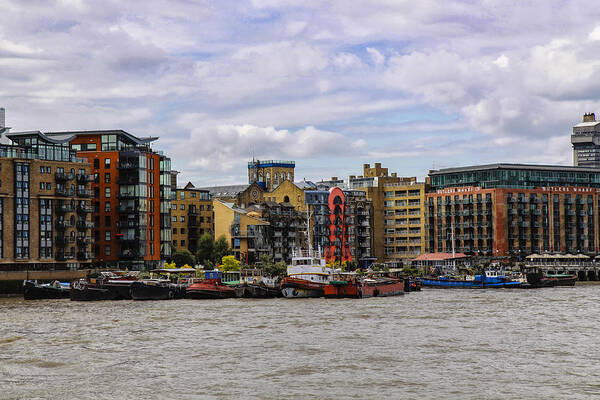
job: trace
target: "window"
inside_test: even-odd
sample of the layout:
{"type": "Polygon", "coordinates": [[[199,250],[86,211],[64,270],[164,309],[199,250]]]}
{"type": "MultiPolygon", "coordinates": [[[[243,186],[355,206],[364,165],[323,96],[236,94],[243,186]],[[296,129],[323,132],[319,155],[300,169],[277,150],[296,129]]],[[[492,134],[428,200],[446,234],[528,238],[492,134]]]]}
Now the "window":
{"type": "Polygon", "coordinates": [[[49,166],[46,167],[46,172],[47,174],[51,174],[51,167],[49,166]]]}
{"type": "Polygon", "coordinates": [[[177,204],[173,203],[175,204],[172,204],[172,210],[177,210],[177,204]]]}
{"type": "Polygon", "coordinates": [[[111,218],[108,214],[106,217],[105,215],[105,225],[106,227],[110,227],[111,225],[111,218]]]}
{"type": "Polygon", "coordinates": [[[111,210],[111,203],[109,202],[105,202],[105,212],[110,212],[111,210]]]}
{"type": "Polygon", "coordinates": [[[45,182],[40,182],[40,189],[43,190],[45,189],[45,182]]]}
{"type": "Polygon", "coordinates": [[[173,230],[173,234],[177,234],[177,228],[173,228],[172,232],[173,230]]]}
{"type": "Polygon", "coordinates": [[[172,222],[177,222],[177,217],[175,216],[172,217],[172,222]]]}
{"type": "Polygon", "coordinates": [[[89,151],[93,150],[97,150],[97,146],[96,143],[88,143],[87,146],[87,150],[89,151]]]}
{"type": "Polygon", "coordinates": [[[183,199],[181,200],[185,199],[185,192],[181,191],[183,192],[180,192],[180,199],[183,199]]]}
{"type": "Polygon", "coordinates": [[[193,193],[189,194],[191,195],[191,198],[196,198],[196,193],[191,192],[193,193]]]}
{"type": "Polygon", "coordinates": [[[95,157],[93,165],[94,169],[99,169],[99,160],[100,159],[96,158],[95,157]]]}
{"type": "Polygon", "coordinates": [[[46,189],[49,190],[51,189],[51,183],[47,182],[46,185],[46,189]]]}
{"type": "Polygon", "coordinates": [[[209,205],[207,205],[206,208],[207,211],[210,211],[211,210],[211,206],[209,205]]]}
{"type": "Polygon", "coordinates": [[[111,239],[111,232],[112,231],[108,230],[106,231],[105,232],[105,241],[110,241],[111,239]]]}
{"type": "Polygon", "coordinates": [[[185,204],[181,204],[180,207],[181,210],[185,210],[185,204]]]}
{"type": "Polygon", "coordinates": [[[181,242],[180,240],[181,246],[185,246],[185,240],[181,240],[181,242]]]}
{"type": "Polygon", "coordinates": [[[105,254],[106,256],[110,256],[111,254],[111,249],[110,245],[106,245],[105,248],[105,254]]]}
{"type": "Polygon", "coordinates": [[[109,169],[110,167],[110,158],[105,158],[104,163],[104,165],[105,169],[109,169]]]}
{"type": "Polygon", "coordinates": [[[40,172],[41,174],[45,173],[45,168],[44,166],[40,166],[40,172]]]}
{"type": "Polygon", "coordinates": [[[109,173],[105,173],[104,178],[104,182],[106,183],[110,183],[111,181],[111,174],[109,173]]]}
{"type": "Polygon", "coordinates": [[[111,189],[110,187],[106,187],[105,190],[105,198],[110,198],[111,196],[111,189]]]}
{"type": "Polygon", "coordinates": [[[185,217],[183,216],[180,217],[180,222],[185,222],[185,217]]]}

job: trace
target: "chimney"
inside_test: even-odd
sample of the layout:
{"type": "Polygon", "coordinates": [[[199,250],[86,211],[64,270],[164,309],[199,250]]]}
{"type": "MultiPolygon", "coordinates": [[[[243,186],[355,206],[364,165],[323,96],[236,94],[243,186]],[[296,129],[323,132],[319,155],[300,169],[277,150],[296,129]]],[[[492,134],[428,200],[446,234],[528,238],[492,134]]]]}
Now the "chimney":
{"type": "Polygon", "coordinates": [[[585,113],[583,117],[583,122],[595,122],[595,114],[593,113],[585,113]]]}
{"type": "Polygon", "coordinates": [[[390,175],[395,178],[397,177],[397,173],[395,172],[394,172],[390,175]]]}

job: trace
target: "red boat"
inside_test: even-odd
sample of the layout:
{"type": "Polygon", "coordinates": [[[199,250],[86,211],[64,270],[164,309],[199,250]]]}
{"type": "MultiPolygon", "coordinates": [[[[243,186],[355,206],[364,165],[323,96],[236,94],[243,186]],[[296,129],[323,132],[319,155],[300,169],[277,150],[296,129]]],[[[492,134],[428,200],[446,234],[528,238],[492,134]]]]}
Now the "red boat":
{"type": "Polygon", "coordinates": [[[388,277],[368,278],[362,279],[354,276],[350,276],[343,280],[332,280],[329,284],[324,287],[324,294],[326,298],[357,298],[378,297],[395,296],[404,294],[404,280],[388,277]]]}
{"type": "Polygon", "coordinates": [[[185,299],[211,299],[236,298],[236,292],[234,288],[223,284],[220,278],[214,278],[212,279],[204,279],[198,282],[191,283],[186,289],[185,299]]]}

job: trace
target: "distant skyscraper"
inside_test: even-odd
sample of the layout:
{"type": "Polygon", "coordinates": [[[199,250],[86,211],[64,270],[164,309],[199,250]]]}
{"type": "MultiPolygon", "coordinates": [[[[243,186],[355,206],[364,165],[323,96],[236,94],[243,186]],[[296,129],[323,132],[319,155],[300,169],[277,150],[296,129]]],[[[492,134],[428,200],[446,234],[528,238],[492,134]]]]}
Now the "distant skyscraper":
{"type": "Polygon", "coordinates": [[[586,113],[583,117],[583,121],[573,127],[573,133],[571,137],[571,142],[573,146],[573,162],[574,166],[592,167],[596,167],[600,168],[600,121],[595,121],[595,113],[586,113]]]}
{"type": "Polygon", "coordinates": [[[5,127],[5,109],[1,107],[0,108],[0,129],[5,127]]]}

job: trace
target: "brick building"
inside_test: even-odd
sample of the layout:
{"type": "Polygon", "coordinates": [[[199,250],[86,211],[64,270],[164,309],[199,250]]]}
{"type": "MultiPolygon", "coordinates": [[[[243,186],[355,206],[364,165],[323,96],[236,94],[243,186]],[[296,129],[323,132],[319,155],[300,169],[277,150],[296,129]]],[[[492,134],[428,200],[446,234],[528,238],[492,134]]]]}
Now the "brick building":
{"type": "Polygon", "coordinates": [[[471,255],[490,257],[509,256],[515,259],[523,259],[527,254],[543,252],[596,253],[600,252],[598,213],[600,209],[600,170],[593,168],[513,164],[492,164],[477,166],[445,169],[430,172],[432,192],[426,195],[427,201],[426,240],[428,252],[450,252],[454,240],[455,250],[471,255]]]}
{"type": "Polygon", "coordinates": [[[214,237],[212,200],[208,190],[197,189],[190,182],[183,188],[177,189],[171,205],[173,251],[186,249],[195,254],[197,250],[198,241],[203,234],[207,233],[214,237]]]}
{"type": "Polygon", "coordinates": [[[92,184],[93,218],[95,225],[93,233],[95,260],[103,265],[121,268],[140,269],[158,267],[163,260],[171,255],[171,161],[161,153],[152,150],[151,144],[157,137],[140,138],[121,130],[94,131],[53,132],[45,134],[51,138],[68,140],[71,148],[81,157],[86,158],[92,165],[93,180],[92,184]]]}
{"type": "Polygon", "coordinates": [[[88,267],[92,260],[90,249],[92,222],[90,218],[90,164],[85,160],[77,157],[75,151],[70,150],[68,141],[51,138],[38,131],[7,133],[6,137],[13,143],[0,145],[0,268],[4,270],[37,270],[76,269],[88,267]]]}

